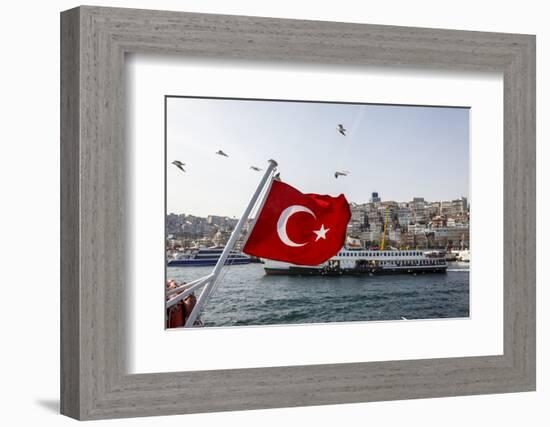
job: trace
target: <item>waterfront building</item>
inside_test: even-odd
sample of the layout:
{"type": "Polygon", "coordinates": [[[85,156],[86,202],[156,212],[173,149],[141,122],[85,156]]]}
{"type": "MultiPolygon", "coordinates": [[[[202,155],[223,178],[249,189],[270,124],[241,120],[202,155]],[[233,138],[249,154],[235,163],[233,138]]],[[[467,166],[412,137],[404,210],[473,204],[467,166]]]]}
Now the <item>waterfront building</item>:
{"type": "Polygon", "coordinates": [[[414,222],[414,217],[412,212],[410,208],[406,207],[399,207],[399,208],[397,212],[397,219],[400,226],[404,228],[408,226],[410,224],[414,222]]]}
{"type": "Polygon", "coordinates": [[[356,221],[362,224],[363,223],[365,222],[365,212],[361,208],[357,206],[353,206],[351,209],[351,219],[352,221],[356,221]]]}
{"type": "Polygon", "coordinates": [[[355,235],[360,233],[361,231],[361,224],[359,221],[351,220],[350,220],[347,227],[347,231],[348,235],[355,235]]]}
{"type": "Polygon", "coordinates": [[[379,242],[381,237],[381,232],[378,230],[370,230],[368,231],[364,231],[360,233],[359,232],[359,237],[362,242],[365,243],[379,242]]]}
{"type": "Polygon", "coordinates": [[[377,192],[372,192],[372,194],[370,200],[371,203],[377,203],[381,202],[381,198],[379,197],[379,193],[377,192]]]}
{"type": "Polygon", "coordinates": [[[448,215],[452,208],[452,202],[450,201],[442,201],[440,204],[440,215],[448,215]]]}

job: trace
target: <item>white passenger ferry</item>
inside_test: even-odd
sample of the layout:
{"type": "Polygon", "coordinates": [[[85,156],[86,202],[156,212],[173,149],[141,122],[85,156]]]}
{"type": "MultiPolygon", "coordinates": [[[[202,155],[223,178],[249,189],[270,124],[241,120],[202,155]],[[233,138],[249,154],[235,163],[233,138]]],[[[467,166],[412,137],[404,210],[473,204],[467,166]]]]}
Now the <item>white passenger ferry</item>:
{"type": "Polygon", "coordinates": [[[264,259],[264,267],[266,275],[329,275],[388,274],[410,274],[443,273],[447,271],[447,262],[445,258],[445,251],[397,250],[364,250],[342,249],[338,254],[322,264],[314,266],[305,266],[264,259]]]}

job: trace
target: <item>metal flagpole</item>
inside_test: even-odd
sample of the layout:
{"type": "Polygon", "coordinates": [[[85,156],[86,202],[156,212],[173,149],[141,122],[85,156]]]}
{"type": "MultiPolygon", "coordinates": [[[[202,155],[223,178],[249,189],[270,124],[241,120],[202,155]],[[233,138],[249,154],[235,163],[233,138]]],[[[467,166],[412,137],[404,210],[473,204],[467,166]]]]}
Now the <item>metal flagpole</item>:
{"type": "MultiPolygon", "coordinates": [[[[277,165],[275,160],[270,159],[269,164],[257,188],[243,214],[234,229],[229,240],[216,264],[208,281],[205,285],[184,327],[192,327],[206,302],[209,297],[213,287],[231,251],[239,238],[241,231],[263,189],[268,181],[277,165]]],[[[267,192],[264,196],[266,198],[267,192]]]]}

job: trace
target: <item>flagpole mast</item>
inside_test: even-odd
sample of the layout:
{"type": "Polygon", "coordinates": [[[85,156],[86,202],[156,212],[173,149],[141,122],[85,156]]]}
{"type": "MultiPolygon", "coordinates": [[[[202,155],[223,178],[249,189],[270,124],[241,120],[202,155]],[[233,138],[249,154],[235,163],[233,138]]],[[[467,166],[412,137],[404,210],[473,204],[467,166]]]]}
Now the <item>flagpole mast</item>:
{"type": "MultiPolygon", "coordinates": [[[[270,159],[269,164],[257,188],[245,210],[235,227],[221,255],[216,264],[210,277],[204,286],[195,306],[186,322],[185,327],[192,327],[210,295],[217,279],[230,253],[240,236],[243,227],[267,182],[271,178],[273,170],[277,167],[277,161],[270,159]]],[[[268,195],[264,193],[264,198],[268,195]]]]}

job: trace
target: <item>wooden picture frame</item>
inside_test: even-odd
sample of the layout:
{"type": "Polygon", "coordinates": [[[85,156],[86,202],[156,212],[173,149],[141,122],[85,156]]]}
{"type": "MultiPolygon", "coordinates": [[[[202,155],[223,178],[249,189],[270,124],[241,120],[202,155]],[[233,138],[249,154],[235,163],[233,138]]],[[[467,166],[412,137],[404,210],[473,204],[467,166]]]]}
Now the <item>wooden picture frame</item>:
{"type": "Polygon", "coordinates": [[[94,419],[301,406],[535,390],[535,36],[508,34],[186,13],[82,6],[61,13],[61,413],[79,419],[94,419]],[[186,372],[128,375],[126,371],[125,280],[125,194],[124,59],[126,53],[169,53],[183,56],[294,61],[298,63],[424,67],[453,70],[488,70],[504,73],[504,260],[503,355],[489,356],[186,372]]]}

